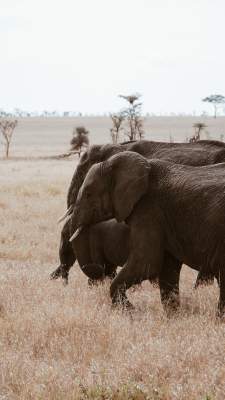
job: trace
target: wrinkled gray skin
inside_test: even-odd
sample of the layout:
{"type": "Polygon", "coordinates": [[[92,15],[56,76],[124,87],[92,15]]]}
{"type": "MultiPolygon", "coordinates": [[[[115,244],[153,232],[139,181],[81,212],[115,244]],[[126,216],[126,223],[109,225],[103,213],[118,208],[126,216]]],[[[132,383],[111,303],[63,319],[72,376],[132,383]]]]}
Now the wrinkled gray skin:
{"type": "MultiPolygon", "coordinates": [[[[75,205],[79,190],[91,166],[95,164],[108,159],[113,155],[127,150],[135,152],[140,154],[147,158],[155,158],[169,160],[179,164],[184,164],[196,166],[214,164],[225,161],[225,147],[224,143],[217,141],[199,141],[195,143],[173,143],[145,141],[137,141],[129,142],[119,145],[111,145],[113,144],[91,146],[82,156],[78,165],[72,178],[67,197],[67,206],[75,205]]],[[[202,283],[213,283],[214,277],[210,274],[205,275],[202,271],[198,276],[196,283],[196,287],[202,283]]],[[[63,269],[60,265],[51,275],[57,278],[63,275],[63,269]]],[[[64,267],[67,274],[68,274],[70,268],[69,263],[65,262],[64,267]]],[[[64,244],[65,248],[69,246],[68,244],[64,244]]],[[[70,256],[68,253],[68,260],[70,256]]]]}
{"type": "Polygon", "coordinates": [[[101,280],[105,277],[114,278],[116,274],[116,270],[117,266],[123,266],[127,260],[129,252],[129,227],[124,223],[119,223],[114,219],[86,227],[80,234],[80,235],[71,242],[69,240],[71,235],[70,231],[69,220],[64,226],[61,233],[61,238],[59,251],[60,265],[58,269],[52,273],[51,278],[55,279],[57,278],[56,271],[60,273],[65,283],[68,283],[68,278],[69,270],[76,260],[76,258],[82,270],[89,278],[89,284],[95,283],[96,280],[101,280]]]}
{"type": "Polygon", "coordinates": [[[130,228],[130,253],[126,264],[111,283],[110,294],[114,305],[121,301],[127,307],[132,306],[126,296],[126,290],[133,285],[147,279],[159,276],[159,283],[162,303],[166,309],[170,310],[179,307],[179,277],[182,262],[190,266],[204,266],[204,272],[209,272],[219,277],[220,293],[218,308],[218,314],[225,317],[225,188],[225,163],[212,166],[194,167],[179,165],[161,160],[148,160],[140,155],[133,152],[126,152],[115,155],[105,162],[93,165],[86,177],[78,195],[72,218],[72,229],[115,217],[118,222],[125,221],[130,228]]]}

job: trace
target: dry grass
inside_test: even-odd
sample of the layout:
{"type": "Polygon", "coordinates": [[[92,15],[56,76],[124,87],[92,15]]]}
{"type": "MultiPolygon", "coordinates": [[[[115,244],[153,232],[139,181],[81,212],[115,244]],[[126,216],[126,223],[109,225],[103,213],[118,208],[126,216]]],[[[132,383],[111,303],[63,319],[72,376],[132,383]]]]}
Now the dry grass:
{"type": "Polygon", "coordinates": [[[60,282],[49,281],[49,273],[57,266],[58,260],[57,254],[60,229],[55,221],[65,208],[65,193],[74,168],[74,162],[62,161],[16,161],[0,162],[1,173],[0,182],[1,188],[0,211],[1,224],[0,233],[0,382],[0,399],[47,399],[106,399],[121,400],[128,399],[187,400],[225,399],[225,324],[220,324],[214,319],[219,289],[215,286],[198,290],[194,294],[192,287],[196,274],[187,268],[183,270],[181,286],[182,305],[180,315],[168,321],[162,311],[158,290],[146,282],[138,290],[129,290],[129,297],[137,308],[132,317],[119,311],[112,311],[109,298],[109,283],[90,289],[84,276],[77,267],[72,269],[68,288],[64,288],[60,282]]]}

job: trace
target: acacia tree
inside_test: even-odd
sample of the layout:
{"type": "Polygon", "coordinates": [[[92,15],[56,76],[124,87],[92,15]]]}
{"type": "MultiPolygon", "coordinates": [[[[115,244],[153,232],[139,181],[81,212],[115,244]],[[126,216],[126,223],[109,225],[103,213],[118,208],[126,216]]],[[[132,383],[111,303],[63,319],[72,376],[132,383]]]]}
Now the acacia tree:
{"type": "Polygon", "coordinates": [[[128,130],[125,131],[125,133],[129,138],[129,140],[136,140],[138,136],[140,140],[144,137],[143,122],[141,115],[141,111],[142,103],[138,101],[142,95],[138,94],[133,94],[128,96],[122,95],[118,96],[124,99],[129,103],[128,107],[122,111],[124,118],[127,122],[128,126],[128,130]]]}
{"type": "Polygon", "coordinates": [[[89,136],[89,131],[83,126],[78,126],[73,129],[73,133],[72,134],[73,136],[70,142],[71,146],[71,150],[78,152],[79,158],[82,152],[84,148],[88,147],[89,143],[89,139],[88,134],[89,136]]]}
{"type": "Polygon", "coordinates": [[[134,122],[135,129],[136,135],[137,137],[138,135],[139,140],[142,140],[144,136],[143,122],[140,116],[139,115],[135,115],[134,122]]]}
{"type": "Polygon", "coordinates": [[[193,123],[193,127],[195,131],[193,136],[189,139],[189,142],[195,142],[199,140],[200,140],[200,136],[202,131],[208,126],[203,123],[199,122],[198,122],[194,124],[193,123]]]}
{"type": "Polygon", "coordinates": [[[225,97],[221,95],[217,94],[213,94],[215,95],[211,95],[201,100],[204,102],[207,102],[213,105],[214,109],[214,118],[218,117],[217,116],[218,107],[225,103],[225,97]]]}
{"type": "Polygon", "coordinates": [[[2,133],[4,139],[5,153],[7,159],[9,155],[9,150],[14,130],[18,123],[18,121],[14,119],[7,119],[3,118],[5,119],[0,119],[0,130],[2,133]]]}
{"type": "Polygon", "coordinates": [[[113,144],[117,144],[119,140],[120,133],[122,132],[123,128],[122,124],[125,118],[124,114],[121,112],[117,114],[110,114],[111,119],[113,124],[113,126],[110,130],[113,144]]]}

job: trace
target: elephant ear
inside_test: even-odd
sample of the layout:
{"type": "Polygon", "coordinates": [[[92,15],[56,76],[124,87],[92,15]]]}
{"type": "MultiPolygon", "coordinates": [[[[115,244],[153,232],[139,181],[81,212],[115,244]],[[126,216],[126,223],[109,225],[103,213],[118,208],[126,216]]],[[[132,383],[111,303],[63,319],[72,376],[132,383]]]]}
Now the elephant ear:
{"type": "Polygon", "coordinates": [[[112,176],[113,184],[112,197],[115,216],[118,222],[124,221],[132,212],[135,205],[148,190],[149,180],[149,173],[150,167],[146,159],[137,153],[126,151],[116,155],[111,158],[112,176]]]}

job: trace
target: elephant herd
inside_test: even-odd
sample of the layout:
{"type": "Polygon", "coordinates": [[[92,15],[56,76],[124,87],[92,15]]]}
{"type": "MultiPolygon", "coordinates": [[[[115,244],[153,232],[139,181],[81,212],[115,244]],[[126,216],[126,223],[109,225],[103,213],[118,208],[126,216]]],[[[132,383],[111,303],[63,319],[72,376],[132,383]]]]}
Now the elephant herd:
{"type": "Polygon", "coordinates": [[[52,280],[61,276],[67,283],[70,269],[76,260],[85,274],[89,277],[90,283],[109,277],[111,279],[110,294],[114,306],[120,304],[126,308],[133,308],[127,297],[126,292],[132,285],[141,283],[143,280],[158,281],[162,303],[167,313],[176,310],[179,306],[179,283],[181,267],[183,263],[198,271],[196,284],[212,282],[216,276],[220,291],[217,314],[221,317],[225,316],[225,144],[218,141],[201,141],[193,143],[173,143],[146,141],[133,141],[115,145],[105,145],[91,146],[82,156],[73,176],[67,195],[67,211],[61,219],[66,221],[62,230],[59,252],[60,265],[51,275],[52,280]],[[122,267],[117,274],[117,266],[122,267]]]}

